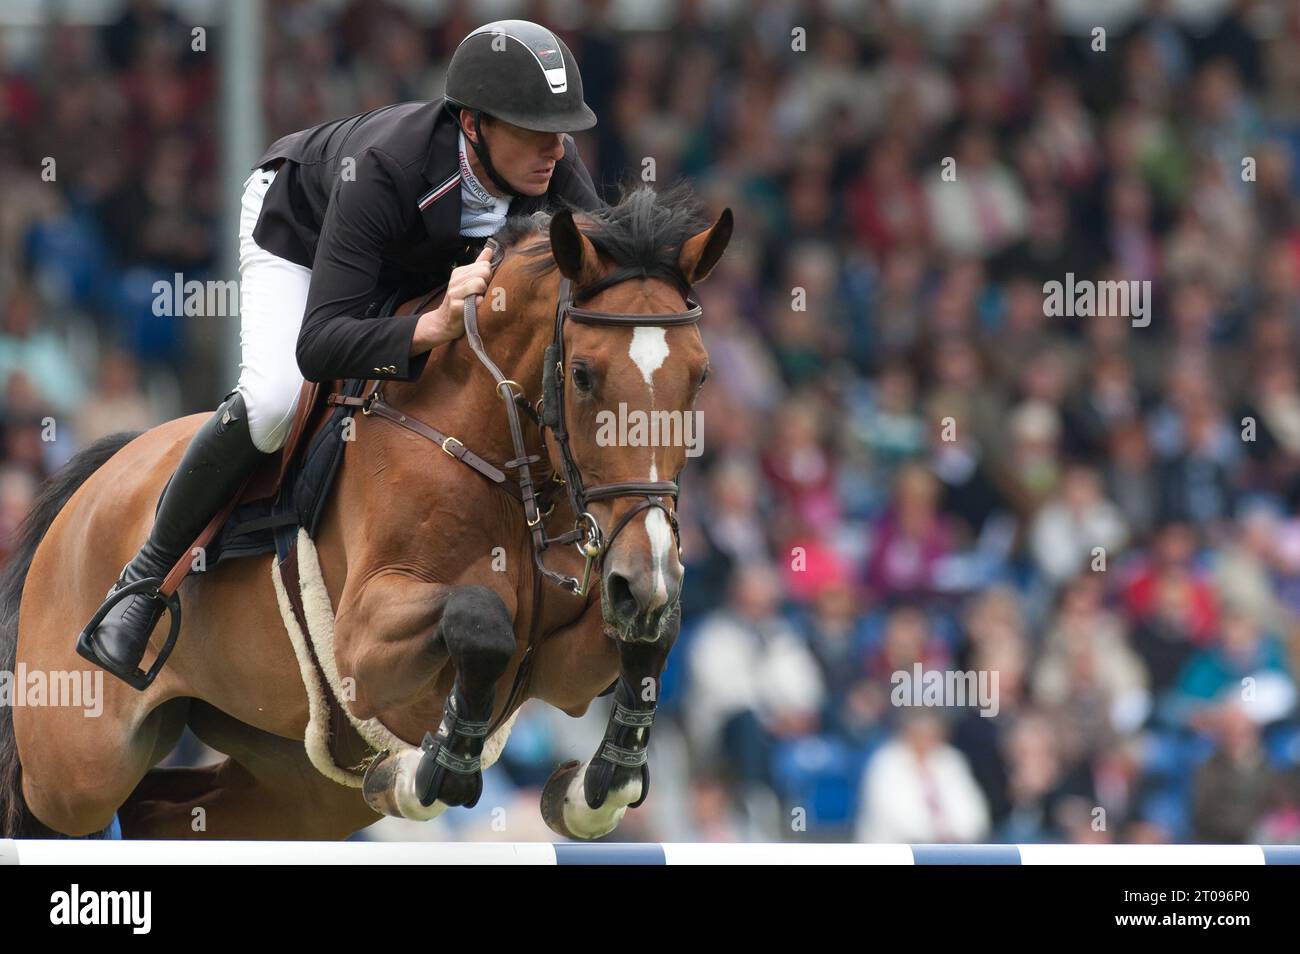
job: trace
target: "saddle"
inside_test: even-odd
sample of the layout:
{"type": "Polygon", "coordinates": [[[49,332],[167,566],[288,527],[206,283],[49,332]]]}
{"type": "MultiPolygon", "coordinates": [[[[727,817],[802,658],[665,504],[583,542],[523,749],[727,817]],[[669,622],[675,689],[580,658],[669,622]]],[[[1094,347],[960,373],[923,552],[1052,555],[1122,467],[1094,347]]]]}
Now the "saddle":
{"type": "MultiPolygon", "coordinates": [[[[216,514],[169,573],[159,591],[165,596],[174,593],[184,578],[194,571],[191,555],[196,548],[203,550],[205,569],[229,560],[275,553],[281,563],[289,557],[300,527],[314,537],[343,457],[347,424],[357,407],[330,405],[326,399],[330,392],[356,396],[366,393],[372,382],[361,379],[342,379],[327,383],[303,382],[289,434],[280,450],[263,461],[244,484],[239,492],[216,514]]],[[[400,290],[393,293],[378,314],[393,315],[401,303],[400,290]]],[[[430,298],[441,292],[441,287],[430,294],[430,298]]]]}
{"type": "MultiPolygon", "coordinates": [[[[206,552],[211,566],[226,560],[275,552],[280,560],[285,559],[300,527],[314,537],[343,455],[349,409],[328,407],[324,399],[331,389],[322,383],[304,382],[290,432],[282,449],[259,466],[238,496],[227,506],[228,514],[207,544],[206,552]]],[[[332,381],[333,388],[349,394],[362,394],[370,382],[362,380],[332,381]]]]}

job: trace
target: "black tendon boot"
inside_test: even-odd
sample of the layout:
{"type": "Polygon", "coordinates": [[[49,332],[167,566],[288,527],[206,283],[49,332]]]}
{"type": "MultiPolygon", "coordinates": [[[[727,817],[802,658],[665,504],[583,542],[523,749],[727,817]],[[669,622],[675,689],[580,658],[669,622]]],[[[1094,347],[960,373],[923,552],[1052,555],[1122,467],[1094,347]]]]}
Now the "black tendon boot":
{"type": "Polygon", "coordinates": [[[89,625],[77,640],[77,653],[142,691],[153,679],[138,668],[152,632],[168,604],[156,591],[168,574],[222,506],[229,502],[265,455],[256,448],[250,436],[243,395],[235,391],[194,436],[162,496],[148,540],[125,567],[104,605],[127,586],[145,581],[140,592],[119,599],[92,630],[89,625]]]}

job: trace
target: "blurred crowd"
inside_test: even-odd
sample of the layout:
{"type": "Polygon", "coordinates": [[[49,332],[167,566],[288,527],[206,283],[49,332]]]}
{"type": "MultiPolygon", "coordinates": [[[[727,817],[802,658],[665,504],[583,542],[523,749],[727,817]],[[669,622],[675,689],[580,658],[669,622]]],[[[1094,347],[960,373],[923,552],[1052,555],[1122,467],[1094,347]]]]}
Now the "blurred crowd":
{"type": "MultiPolygon", "coordinates": [[[[705,451],[683,474],[682,521],[687,570],[681,638],[669,664],[651,761],[656,794],[625,820],[619,838],[891,841],[1300,842],[1300,518],[1300,227],[1295,196],[1300,179],[1300,3],[1217,2],[1212,18],[1178,19],[1170,2],[1137,2],[1103,39],[1065,26],[1054,3],[972,2],[973,18],[937,16],[921,1],[856,5],[774,2],[719,7],[691,0],[656,30],[624,29],[610,4],[590,3],[556,23],[544,3],[521,3],[518,15],[555,25],[576,54],[599,126],[577,138],[607,199],[652,156],[659,183],[689,177],[712,210],[734,209],[738,235],[700,294],[713,374],[701,397],[705,451]],[[1152,318],[1048,316],[1043,284],[1068,278],[1150,282],[1152,318]],[[996,672],[996,707],[899,705],[897,673],[996,672]]],[[[42,478],[91,438],[214,405],[225,383],[192,360],[204,343],[185,322],[151,317],[138,292],[142,277],[211,271],[225,241],[216,224],[215,68],[167,4],[137,0],[109,27],[49,26],[44,57],[0,64],[0,387],[0,550],[42,478]],[[44,156],[58,159],[56,183],[40,178],[44,156]]],[[[488,15],[456,2],[430,20],[382,0],[333,4],[284,0],[267,20],[264,90],[268,136],[401,100],[436,97],[450,50],[488,15]]],[[[529,707],[479,807],[529,802],[556,762],[593,753],[607,712],[602,699],[582,721],[529,707]]],[[[438,819],[464,836],[494,837],[486,814],[438,819]]]]}

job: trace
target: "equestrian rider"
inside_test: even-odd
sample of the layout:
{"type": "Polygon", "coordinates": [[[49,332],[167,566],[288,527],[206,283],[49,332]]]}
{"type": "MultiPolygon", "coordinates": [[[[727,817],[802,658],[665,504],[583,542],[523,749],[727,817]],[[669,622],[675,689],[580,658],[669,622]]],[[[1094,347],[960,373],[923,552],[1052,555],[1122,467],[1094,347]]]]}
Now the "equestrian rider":
{"type": "MultiPolygon", "coordinates": [[[[463,334],[463,300],[485,293],[490,271],[486,252],[473,258],[509,214],[528,214],[562,200],[588,211],[602,204],[568,132],[592,128],[597,118],[584,101],[581,77],[569,48],[549,30],[526,20],[502,20],[478,28],[460,43],[451,59],[442,100],[396,104],[290,134],[269,147],[245,183],[240,233],[242,363],[238,385],[195,434],[162,496],[149,538],[123,569],[109,596],[129,583],[164,578],[263,459],[280,448],[288,436],[303,379],[417,380],[432,349],[463,334]],[[439,307],[420,315],[376,318],[377,310],[396,291],[414,298],[448,275],[448,289],[439,307]]],[[[82,655],[140,689],[145,686],[139,664],[166,603],[148,588],[119,601],[79,648],[82,655]]]]}

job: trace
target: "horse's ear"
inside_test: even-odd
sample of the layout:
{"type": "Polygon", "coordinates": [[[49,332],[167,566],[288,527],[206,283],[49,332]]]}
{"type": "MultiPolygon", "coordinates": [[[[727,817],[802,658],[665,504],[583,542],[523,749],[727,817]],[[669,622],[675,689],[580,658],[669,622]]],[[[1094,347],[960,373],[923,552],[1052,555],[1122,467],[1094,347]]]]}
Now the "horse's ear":
{"type": "Polygon", "coordinates": [[[701,282],[708,276],[726,249],[733,231],[733,217],[730,208],[726,208],[712,226],[689,239],[682,245],[678,263],[681,272],[691,285],[701,282]]]}
{"type": "Polygon", "coordinates": [[[549,233],[553,256],[562,274],[579,287],[594,281],[599,277],[598,255],[594,246],[578,229],[571,211],[566,209],[555,214],[551,219],[549,233]]]}

